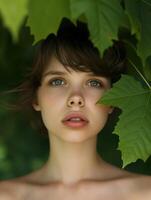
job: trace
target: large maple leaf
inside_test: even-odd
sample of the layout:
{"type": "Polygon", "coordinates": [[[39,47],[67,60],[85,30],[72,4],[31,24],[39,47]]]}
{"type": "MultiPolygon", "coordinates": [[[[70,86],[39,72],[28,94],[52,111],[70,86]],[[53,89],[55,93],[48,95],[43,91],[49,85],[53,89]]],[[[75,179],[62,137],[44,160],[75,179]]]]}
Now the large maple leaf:
{"type": "Polygon", "coordinates": [[[128,75],[122,75],[121,79],[116,83],[113,86],[99,101],[98,103],[101,103],[118,107],[122,110],[122,114],[120,115],[119,120],[113,132],[119,136],[119,148],[122,153],[123,167],[130,163],[136,161],[137,159],[141,159],[145,161],[151,154],[151,88],[144,87],[140,82],[128,75]]]}
{"type": "Polygon", "coordinates": [[[119,26],[123,25],[124,26],[128,26],[126,17],[120,4],[120,0],[112,0],[108,1],[104,0],[70,0],[71,2],[71,10],[72,18],[75,19],[79,18],[80,16],[85,15],[85,16],[87,20],[91,38],[96,47],[100,50],[101,53],[107,48],[112,45],[112,40],[114,39],[118,39],[118,32],[119,26]]]}
{"type": "Polygon", "coordinates": [[[60,23],[63,17],[71,18],[70,17],[70,5],[69,0],[44,0],[46,1],[40,0],[33,0],[29,2],[29,13],[28,11],[29,16],[27,24],[31,28],[31,32],[35,37],[35,42],[45,38],[48,34],[52,33],[56,33],[60,23]]]}

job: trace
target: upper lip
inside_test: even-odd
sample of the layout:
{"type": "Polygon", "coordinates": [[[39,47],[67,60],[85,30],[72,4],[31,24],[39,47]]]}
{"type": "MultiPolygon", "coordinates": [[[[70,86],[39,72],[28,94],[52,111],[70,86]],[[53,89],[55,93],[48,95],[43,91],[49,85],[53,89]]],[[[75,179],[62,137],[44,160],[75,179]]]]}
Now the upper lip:
{"type": "Polygon", "coordinates": [[[74,117],[75,118],[79,118],[83,120],[88,122],[88,120],[83,114],[79,113],[71,113],[66,116],[65,117],[62,121],[63,121],[63,122],[68,120],[74,117]]]}

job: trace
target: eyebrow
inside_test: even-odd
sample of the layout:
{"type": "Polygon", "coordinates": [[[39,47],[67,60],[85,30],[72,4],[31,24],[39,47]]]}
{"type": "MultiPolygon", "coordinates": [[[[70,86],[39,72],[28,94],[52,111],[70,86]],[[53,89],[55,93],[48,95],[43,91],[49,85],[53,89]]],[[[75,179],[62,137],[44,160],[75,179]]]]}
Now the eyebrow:
{"type": "Polygon", "coordinates": [[[54,75],[67,75],[67,73],[62,71],[51,71],[53,70],[49,71],[45,73],[44,72],[43,78],[47,77],[45,76],[54,75]]]}

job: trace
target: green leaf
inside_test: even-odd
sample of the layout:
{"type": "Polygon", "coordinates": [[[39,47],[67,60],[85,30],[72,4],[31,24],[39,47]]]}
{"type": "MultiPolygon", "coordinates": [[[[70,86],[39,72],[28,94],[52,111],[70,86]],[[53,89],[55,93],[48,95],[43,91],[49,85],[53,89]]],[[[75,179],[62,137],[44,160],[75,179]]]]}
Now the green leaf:
{"type": "Polygon", "coordinates": [[[124,12],[123,11],[119,0],[113,0],[109,1],[103,0],[75,0],[71,0],[71,8],[72,18],[75,19],[79,17],[84,14],[85,15],[87,20],[91,38],[96,47],[102,52],[108,47],[112,45],[112,40],[118,38],[118,31],[119,27],[121,24],[127,26],[124,12]]]}
{"type": "Polygon", "coordinates": [[[48,34],[52,33],[56,33],[57,30],[61,20],[64,17],[70,18],[70,5],[69,0],[44,0],[46,1],[40,0],[31,0],[29,6],[29,16],[28,20],[27,25],[29,25],[31,29],[31,33],[34,34],[35,38],[35,42],[45,38],[48,34]]]}
{"type": "Polygon", "coordinates": [[[98,102],[101,103],[118,107],[122,110],[119,121],[116,126],[114,130],[115,134],[119,135],[119,148],[122,153],[123,167],[130,163],[134,162],[138,159],[146,160],[151,154],[151,131],[150,133],[151,127],[151,88],[145,88],[137,81],[133,78],[127,75],[122,75],[122,78],[118,82],[113,85],[113,88],[108,91],[98,102]]]}
{"type": "Polygon", "coordinates": [[[135,0],[131,1],[129,0],[125,0],[125,5],[126,9],[125,11],[129,18],[131,26],[131,30],[132,34],[136,34],[138,39],[139,37],[140,39],[140,26],[139,15],[140,5],[140,1],[135,0]]]}
{"type": "Polygon", "coordinates": [[[4,21],[5,24],[8,29],[12,32],[13,38],[16,42],[18,36],[18,32],[22,24],[24,19],[27,14],[28,0],[0,0],[0,11],[3,17],[4,21]]]}
{"type": "Polygon", "coordinates": [[[146,61],[144,68],[144,73],[147,79],[147,80],[151,82],[151,56],[149,57],[148,58],[146,61]]]}
{"type": "Polygon", "coordinates": [[[132,0],[134,1],[129,0],[125,0],[126,11],[129,17],[131,24],[132,33],[135,33],[137,37],[138,41],[138,46],[137,50],[138,54],[142,59],[143,63],[144,64],[147,57],[151,55],[151,27],[150,23],[151,15],[151,0],[132,0]]]}

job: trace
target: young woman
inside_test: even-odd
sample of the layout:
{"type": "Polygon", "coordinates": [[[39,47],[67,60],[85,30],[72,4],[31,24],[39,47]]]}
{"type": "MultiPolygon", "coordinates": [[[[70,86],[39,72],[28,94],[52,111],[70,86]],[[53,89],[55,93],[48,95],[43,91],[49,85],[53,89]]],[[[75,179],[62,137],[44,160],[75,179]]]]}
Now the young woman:
{"type": "Polygon", "coordinates": [[[78,22],[76,26],[66,19],[64,19],[59,28],[57,35],[51,34],[44,40],[40,44],[31,73],[28,75],[27,79],[17,90],[22,94],[18,106],[30,110],[36,114],[39,119],[40,116],[42,130],[48,133],[50,142],[50,154],[47,163],[40,169],[25,176],[10,180],[1,182],[0,187],[0,200],[14,199],[17,200],[40,200],[44,199],[51,200],[81,200],[85,199],[90,200],[147,200],[151,200],[151,181],[149,176],[139,175],[127,172],[105,162],[97,152],[96,149],[97,136],[107,122],[109,115],[113,112],[113,107],[102,105],[97,103],[104,93],[111,87],[113,82],[117,81],[120,77],[121,73],[125,73],[125,61],[126,55],[123,46],[120,42],[115,42],[113,46],[104,53],[103,59],[101,59],[97,50],[88,38],[89,37],[87,28],[85,24],[78,22]]]}

